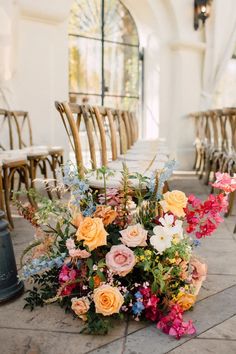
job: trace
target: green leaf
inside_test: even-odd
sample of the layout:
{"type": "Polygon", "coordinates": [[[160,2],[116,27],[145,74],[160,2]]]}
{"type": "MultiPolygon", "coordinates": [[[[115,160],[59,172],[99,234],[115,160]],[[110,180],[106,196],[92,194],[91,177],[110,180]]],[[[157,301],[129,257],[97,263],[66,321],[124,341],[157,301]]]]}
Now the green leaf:
{"type": "Polygon", "coordinates": [[[98,269],[97,272],[97,274],[101,280],[105,282],[106,280],[106,279],[103,273],[98,269]]]}
{"type": "Polygon", "coordinates": [[[94,271],[93,270],[93,260],[90,258],[88,258],[86,262],[86,263],[89,268],[90,272],[94,271]]]}
{"type": "Polygon", "coordinates": [[[94,289],[94,281],[93,277],[90,277],[89,282],[89,287],[92,289],[94,289]]]}
{"type": "Polygon", "coordinates": [[[158,288],[158,285],[155,280],[152,284],[151,289],[152,293],[156,294],[155,293],[157,292],[158,288]]]}

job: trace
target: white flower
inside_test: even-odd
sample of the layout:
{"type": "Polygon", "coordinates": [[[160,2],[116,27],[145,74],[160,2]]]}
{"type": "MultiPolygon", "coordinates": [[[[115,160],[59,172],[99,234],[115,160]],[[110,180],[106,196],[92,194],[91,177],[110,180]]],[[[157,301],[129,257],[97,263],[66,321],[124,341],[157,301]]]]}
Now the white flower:
{"type": "Polygon", "coordinates": [[[176,220],[174,223],[174,217],[173,215],[165,214],[164,218],[160,218],[159,220],[160,222],[173,239],[176,242],[178,242],[183,239],[183,229],[182,224],[183,226],[183,221],[179,220],[176,220]]]}
{"type": "Polygon", "coordinates": [[[172,227],[174,221],[174,217],[173,215],[165,214],[163,219],[163,217],[162,216],[159,220],[159,222],[163,225],[161,226],[168,227],[172,227]]]}
{"type": "Polygon", "coordinates": [[[176,220],[174,226],[172,228],[172,236],[174,240],[178,242],[183,239],[183,221],[179,220],[176,220]]]}
{"type": "Polygon", "coordinates": [[[168,228],[166,227],[161,226],[157,226],[153,228],[154,235],[150,238],[150,242],[153,247],[157,250],[159,254],[162,254],[167,248],[171,247],[172,235],[168,232],[168,228]]]}

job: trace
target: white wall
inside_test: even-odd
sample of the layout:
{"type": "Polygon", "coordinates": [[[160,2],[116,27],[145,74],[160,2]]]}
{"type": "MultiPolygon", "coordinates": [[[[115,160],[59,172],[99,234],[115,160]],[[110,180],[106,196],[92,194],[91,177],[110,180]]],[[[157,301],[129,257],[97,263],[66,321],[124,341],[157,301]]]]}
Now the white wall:
{"type": "MultiPolygon", "coordinates": [[[[204,53],[203,31],[193,31],[193,2],[188,0],[123,0],[124,4],[128,7],[137,24],[141,43],[145,50],[145,93],[143,134],[147,137],[166,136],[172,155],[178,159],[180,168],[192,168],[193,148],[192,144],[194,139],[193,122],[186,118],[186,114],[199,109],[199,100],[201,88],[202,60],[204,53]]],[[[16,67],[11,83],[13,102],[14,108],[26,109],[30,112],[33,124],[34,140],[35,144],[61,144],[68,148],[66,136],[58,114],[54,107],[54,100],[68,100],[68,67],[67,20],[72,0],[18,0],[18,31],[14,34],[17,44],[16,67]]],[[[0,4],[6,7],[6,0],[0,0],[0,4]]]]}

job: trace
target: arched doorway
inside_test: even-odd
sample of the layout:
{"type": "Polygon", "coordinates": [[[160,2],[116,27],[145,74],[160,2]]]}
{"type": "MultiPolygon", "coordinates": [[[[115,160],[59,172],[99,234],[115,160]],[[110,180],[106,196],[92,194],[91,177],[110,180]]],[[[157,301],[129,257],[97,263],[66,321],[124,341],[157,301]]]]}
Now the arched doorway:
{"type": "Polygon", "coordinates": [[[69,26],[69,95],[71,101],[80,103],[88,101],[89,104],[105,105],[105,106],[136,110],[140,102],[141,90],[141,70],[138,32],[134,21],[131,15],[125,6],[118,0],[74,0],[70,15],[69,26]]]}

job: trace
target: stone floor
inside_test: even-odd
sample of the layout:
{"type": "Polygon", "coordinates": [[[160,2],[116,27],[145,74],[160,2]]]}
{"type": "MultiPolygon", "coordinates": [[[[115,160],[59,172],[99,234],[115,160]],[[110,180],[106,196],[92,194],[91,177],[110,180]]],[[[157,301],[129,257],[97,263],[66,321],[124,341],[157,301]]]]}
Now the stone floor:
{"type": "MultiPolygon", "coordinates": [[[[0,306],[0,354],[86,354],[90,353],[109,354],[141,354],[162,353],[183,354],[198,353],[231,354],[236,353],[236,300],[236,236],[233,232],[235,221],[235,211],[233,216],[229,217],[213,237],[202,241],[203,246],[198,249],[199,255],[208,262],[209,270],[208,277],[201,291],[198,302],[192,312],[186,314],[185,318],[192,318],[197,328],[197,333],[195,337],[182,339],[178,341],[163,334],[152,325],[147,326],[133,321],[128,323],[117,323],[108,336],[91,336],[79,334],[81,326],[80,320],[74,320],[70,315],[65,315],[63,310],[55,305],[46,306],[31,312],[23,309],[23,296],[13,301],[0,306]]],[[[192,174],[178,174],[173,177],[171,188],[180,189],[188,193],[193,193],[201,197],[205,196],[210,190],[205,186],[192,174]]],[[[15,230],[12,234],[17,263],[21,253],[33,235],[33,230],[24,219],[15,217],[15,230]]]]}

